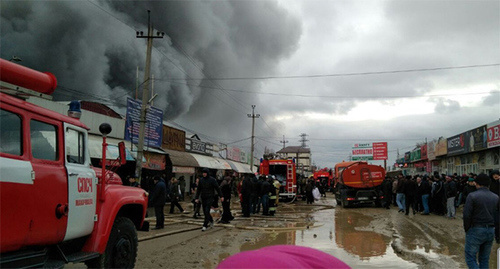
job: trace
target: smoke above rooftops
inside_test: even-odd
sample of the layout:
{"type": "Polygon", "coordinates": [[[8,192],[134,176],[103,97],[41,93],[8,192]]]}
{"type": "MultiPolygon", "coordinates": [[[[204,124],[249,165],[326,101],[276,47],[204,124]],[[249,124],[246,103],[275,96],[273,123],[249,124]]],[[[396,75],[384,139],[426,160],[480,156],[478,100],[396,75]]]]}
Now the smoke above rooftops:
{"type": "MultiPolygon", "coordinates": [[[[136,38],[136,31],[147,32],[147,10],[151,10],[151,20],[155,31],[165,32],[165,38],[154,40],[151,68],[151,73],[154,77],[154,92],[159,95],[154,100],[154,105],[164,110],[165,120],[174,120],[181,116],[187,121],[199,122],[202,128],[220,128],[250,112],[250,105],[257,101],[255,96],[235,97],[236,93],[225,90],[236,86],[230,82],[211,82],[210,77],[258,76],[272,72],[281,60],[291,55],[296,49],[302,31],[299,19],[291,15],[275,1],[61,1],[2,1],[1,20],[1,57],[8,60],[14,55],[22,59],[21,64],[38,70],[52,72],[57,76],[59,86],[54,96],[55,100],[65,100],[76,99],[97,101],[120,108],[123,114],[127,97],[135,97],[137,84],[141,84],[144,79],[146,40],[136,38]],[[222,117],[226,120],[222,123],[216,121],[222,117]],[[138,81],[135,77],[139,67],[138,81]]],[[[238,81],[238,88],[258,91],[260,85],[255,81],[238,81]]]]}

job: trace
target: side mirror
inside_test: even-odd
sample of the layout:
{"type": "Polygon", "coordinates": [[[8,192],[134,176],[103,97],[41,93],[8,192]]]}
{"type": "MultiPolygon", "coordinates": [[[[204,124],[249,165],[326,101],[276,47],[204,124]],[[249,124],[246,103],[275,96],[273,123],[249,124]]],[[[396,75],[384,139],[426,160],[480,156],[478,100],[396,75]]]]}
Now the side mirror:
{"type": "Polygon", "coordinates": [[[119,154],[120,164],[122,165],[126,164],[126,158],[125,143],[123,142],[119,142],[118,145],[119,150],[119,154]]]}

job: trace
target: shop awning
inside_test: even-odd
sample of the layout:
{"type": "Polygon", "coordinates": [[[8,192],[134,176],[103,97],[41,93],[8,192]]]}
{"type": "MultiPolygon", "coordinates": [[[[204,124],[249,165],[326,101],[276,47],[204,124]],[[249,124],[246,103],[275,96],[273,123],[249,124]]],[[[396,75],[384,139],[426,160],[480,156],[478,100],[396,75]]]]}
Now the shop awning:
{"type": "Polygon", "coordinates": [[[226,162],[226,160],[209,156],[202,155],[191,153],[190,153],[196,160],[198,164],[198,167],[204,167],[212,169],[228,170],[232,170],[232,168],[228,162],[226,162]]]}
{"type": "Polygon", "coordinates": [[[179,151],[167,149],[164,149],[165,152],[168,153],[170,160],[171,161],[173,166],[184,167],[197,167],[199,166],[197,161],[196,160],[190,153],[186,152],[179,151]]]}
{"type": "Polygon", "coordinates": [[[250,165],[237,162],[236,161],[226,160],[226,162],[228,162],[232,168],[232,170],[233,170],[239,173],[253,173],[250,169],[250,165]]]}
{"type": "MultiPolygon", "coordinates": [[[[100,159],[102,158],[102,136],[88,135],[89,145],[89,149],[90,157],[100,159]]],[[[111,138],[107,138],[106,141],[108,143],[106,155],[106,160],[114,160],[119,157],[118,142],[125,142],[122,140],[111,138]]],[[[129,149],[126,148],[126,161],[135,161],[133,156],[129,149]]]]}

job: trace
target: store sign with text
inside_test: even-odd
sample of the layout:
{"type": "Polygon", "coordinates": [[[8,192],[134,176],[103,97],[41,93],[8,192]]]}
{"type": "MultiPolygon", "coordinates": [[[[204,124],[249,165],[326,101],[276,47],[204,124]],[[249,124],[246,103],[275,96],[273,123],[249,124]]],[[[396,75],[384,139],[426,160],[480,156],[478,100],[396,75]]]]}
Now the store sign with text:
{"type": "Polygon", "coordinates": [[[469,152],[469,145],[466,133],[461,133],[461,134],[453,136],[447,139],[447,154],[451,156],[451,155],[455,155],[467,153],[469,152]]]}
{"type": "MultiPolygon", "coordinates": [[[[157,108],[149,106],[147,110],[146,117],[145,134],[144,147],[156,147],[160,148],[162,143],[163,111],[157,108]]],[[[129,141],[133,141],[131,142],[138,145],[140,124],[141,111],[142,105],[140,101],[131,98],[127,98],[127,109],[126,114],[125,133],[124,140],[129,141]]]]}
{"type": "Polygon", "coordinates": [[[352,148],[352,153],[351,151],[353,161],[362,160],[387,160],[387,142],[376,142],[374,143],[362,143],[354,144],[352,148]]]}
{"type": "Polygon", "coordinates": [[[500,146],[500,120],[498,120],[487,125],[487,147],[490,148],[496,147],[500,146]]]}
{"type": "Polygon", "coordinates": [[[185,131],[173,128],[169,126],[164,125],[163,128],[163,133],[162,148],[180,151],[185,151],[185,144],[186,138],[185,131]]]}

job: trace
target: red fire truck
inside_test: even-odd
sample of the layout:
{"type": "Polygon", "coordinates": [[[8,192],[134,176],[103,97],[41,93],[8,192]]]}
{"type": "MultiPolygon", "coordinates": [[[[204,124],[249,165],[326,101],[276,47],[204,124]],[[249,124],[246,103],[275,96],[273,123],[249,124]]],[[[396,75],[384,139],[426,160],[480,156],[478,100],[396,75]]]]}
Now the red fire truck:
{"type": "Polygon", "coordinates": [[[334,188],[337,204],[347,207],[356,204],[376,203],[376,205],[380,205],[382,199],[380,187],[385,177],[385,170],[382,166],[368,164],[367,162],[357,161],[351,162],[343,162],[335,165],[334,174],[335,185],[334,188]]]}
{"type": "Polygon", "coordinates": [[[327,168],[323,168],[313,173],[313,177],[316,182],[321,184],[327,183],[324,185],[328,186],[328,190],[329,189],[332,187],[333,179],[333,174],[331,169],[327,168]]]}
{"type": "MultiPolygon", "coordinates": [[[[57,83],[55,76],[49,73],[42,73],[5,60],[0,59],[1,88],[0,99],[0,219],[0,267],[5,268],[34,267],[47,267],[62,268],[66,262],[84,262],[91,267],[134,268],[138,245],[137,230],[143,226],[147,205],[147,193],[141,189],[121,185],[121,180],[116,180],[117,175],[111,173],[104,168],[93,168],[90,163],[88,144],[88,127],[78,120],[43,108],[22,100],[23,95],[46,96],[54,91],[57,83]]],[[[110,125],[102,124],[100,130],[103,135],[103,160],[105,160],[106,148],[105,136],[111,131],[110,125]]],[[[125,160],[123,144],[120,151],[121,160],[125,160]]]]}
{"type": "Polygon", "coordinates": [[[261,160],[259,172],[262,175],[274,175],[281,184],[279,195],[281,200],[287,201],[295,199],[297,195],[297,180],[296,175],[295,164],[293,160],[273,159],[269,159],[265,158],[261,160]]]}

